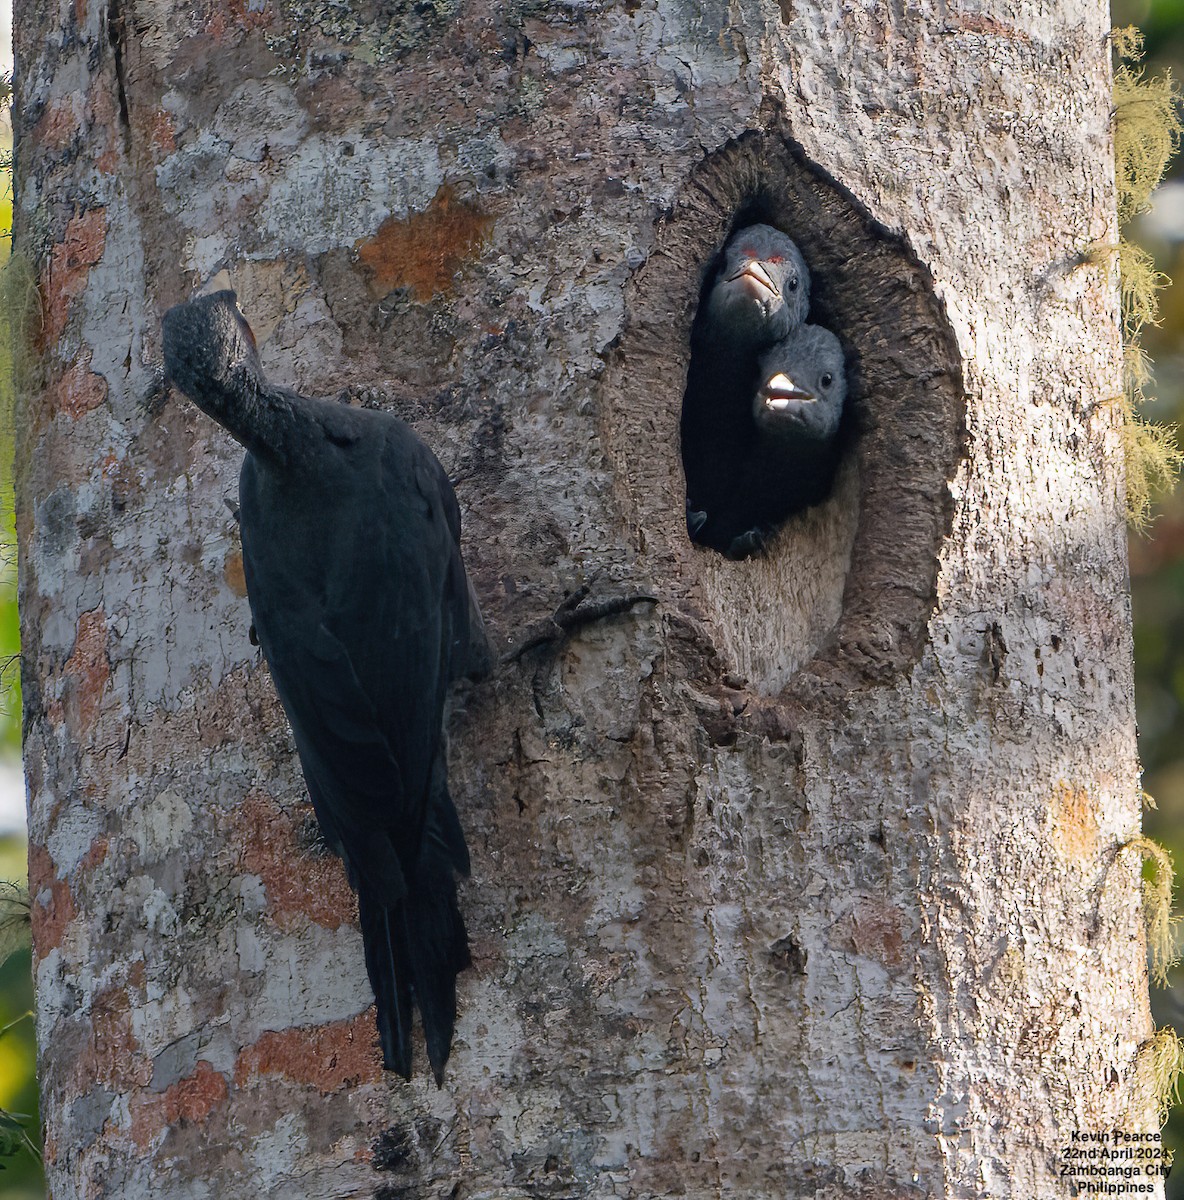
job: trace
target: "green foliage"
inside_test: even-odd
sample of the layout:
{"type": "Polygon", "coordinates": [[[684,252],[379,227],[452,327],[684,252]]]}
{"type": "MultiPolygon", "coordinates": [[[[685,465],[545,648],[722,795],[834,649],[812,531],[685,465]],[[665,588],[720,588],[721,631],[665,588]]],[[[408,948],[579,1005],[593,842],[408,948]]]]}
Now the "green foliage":
{"type": "Polygon", "coordinates": [[[30,945],[30,918],[31,902],[27,888],[19,882],[0,880],[0,966],[11,956],[30,945]]]}
{"type": "MultiPolygon", "coordinates": [[[[35,274],[26,260],[11,254],[12,195],[10,181],[4,178],[5,163],[12,160],[0,147],[0,754],[19,755],[21,699],[19,671],[19,620],[16,595],[15,516],[13,476],[16,376],[31,369],[27,354],[16,354],[18,348],[30,346],[40,312],[35,274]]],[[[7,82],[0,76],[0,103],[7,82]]]]}
{"type": "Polygon", "coordinates": [[[35,1033],[31,1010],[33,1003],[31,951],[28,941],[28,893],[22,878],[26,867],[26,849],[23,837],[0,837],[0,877],[17,881],[0,887],[0,939],[8,938],[7,950],[0,950],[0,1167],[4,1172],[0,1195],[28,1200],[45,1195],[38,1144],[37,1091],[35,1075],[35,1033]]]}
{"type": "MultiPolygon", "coordinates": [[[[0,884],[0,1169],[3,1173],[0,1195],[30,1199],[46,1195],[39,1142],[38,1094],[35,1073],[35,1033],[31,1010],[33,1002],[31,948],[29,942],[29,895],[22,881],[27,855],[24,838],[0,836],[0,880],[15,880],[0,884]]],[[[28,264],[10,257],[12,208],[11,171],[11,140],[0,145],[0,752],[13,756],[20,750],[19,621],[17,616],[13,476],[15,390],[14,385],[14,347],[31,345],[31,323],[37,310],[35,280],[28,264]]],[[[11,89],[8,81],[0,78],[0,107],[6,107],[11,89]]]]}
{"type": "MultiPolygon", "coordinates": [[[[1126,463],[1126,503],[1128,519],[1139,529],[1148,525],[1153,497],[1174,489],[1184,458],[1176,444],[1172,428],[1146,420],[1140,412],[1150,374],[1147,357],[1139,339],[1144,328],[1158,320],[1158,291],[1171,281],[1156,269],[1150,253],[1121,235],[1117,247],[1121,284],[1122,323],[1125,347],[1124,392],[1119,401],[1126,463]]],[[[1132,26],[1112,31],[1112,43],[1119,61],[1114,73],[1114,140],[1118,214],[1121,226],[1148,208],[1152,192],[1158,186],[1180,144],[1182,122],[1177,88],[1169,72],[1148,79],[1139,64],[1143,51],[1142,34],[1132,26]]]]}
{"type": "MultiPolygon", "coordinates": [[[[29,1137],[26,1126],[33,1118],[27,1114],[11,1113],[0,1109],[0,1160],[14,1156],[25,1150],[40,1160],[41,1155],[37,1146],[29,1137]]],[[[0,1170],[5,1169],[3,1161],[0,1161],[0,1170]]]]}

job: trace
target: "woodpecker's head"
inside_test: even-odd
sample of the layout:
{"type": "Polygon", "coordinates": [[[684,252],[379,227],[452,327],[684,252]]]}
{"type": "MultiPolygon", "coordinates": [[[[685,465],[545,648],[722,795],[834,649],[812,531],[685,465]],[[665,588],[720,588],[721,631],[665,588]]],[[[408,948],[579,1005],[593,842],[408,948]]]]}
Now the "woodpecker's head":
{"type": "Polygon", "coordinates": [[[715,339],[758,347],[768,345],[783,338],[804,321],[809,303],[809,272],[798,248],[787,235],[768,225],[758,224],[743,228],[733,235],[724,248],[722,262],[715,276],[706,300],[708,334],[715,339]]]}
{"type": "Polygon", "coordinates": [[[167,311],[163,320],[163,346],[166,378],[201,408],[217,418],[230,398],[256,388],[261,378],[261,366],[253,332],[239,308],[234,291],[224,290],[175,306],[167,311]]]}
{"type": "Polygon", "coordinates": [[[826,442],[834,438],[838,431],[846,394],[845,362],[840,342],[834,334],[820,326],[803,325],[763,355],[758,368],[759,385],[753,400],[753,416],[758,429],[768,435],[789,440],[826,442]]]}

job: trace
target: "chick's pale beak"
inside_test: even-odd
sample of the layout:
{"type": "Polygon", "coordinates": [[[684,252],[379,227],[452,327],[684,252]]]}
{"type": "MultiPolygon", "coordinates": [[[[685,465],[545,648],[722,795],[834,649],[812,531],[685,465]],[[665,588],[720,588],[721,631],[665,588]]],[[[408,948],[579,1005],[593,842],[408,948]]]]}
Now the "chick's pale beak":
{"type": "Polygon", "coordinates": [[[760,261],[750,259],[742,262],[740,266],[729,278],[727,282],[740,281],[758,300],[769,296],[775,297],[780,294],[770,274],[760,261]]]}
{"type": "Polygon", "coordinates": [[[775,411],[784,411],[792,401],[803,403],[816,402],[817,398],[813,393],[799,388],[785,372],[779,372],[768,380],[763,390],[765,406],[775,411]]]}

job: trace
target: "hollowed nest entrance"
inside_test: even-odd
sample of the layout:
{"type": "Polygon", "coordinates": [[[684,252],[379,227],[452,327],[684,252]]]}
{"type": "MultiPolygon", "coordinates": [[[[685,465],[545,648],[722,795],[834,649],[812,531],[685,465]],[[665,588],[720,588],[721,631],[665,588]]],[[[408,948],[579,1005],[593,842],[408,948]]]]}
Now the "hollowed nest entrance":
{"type": "Polygon", "coordinates": [[[659,244],[629,286],[629,322],[606,382],[605,431],[625,503],[671,597],[697,616],[728,663],[758,691],[775,694],[802,668],[854,685],[887,678],[916,661],[935,600],[939,550],[953,515],[948,484],[963,454],[965,399],[955,337],[927,270],[903,240],[876,222],[853,196],[811,163],[784,134],[753,132],[731,143],[700,165],[659,233],[659,244]],[[838,334],[847,359],[849,422],[845,453],[830,499],[788,520],[765,556],[737,563],[690,543],[685,530],[679,422],[690,354],[690,331],[706,273],[732,231],[756,222],[774,225],[795,239],[811,272],[810,320],[838,334]]]}

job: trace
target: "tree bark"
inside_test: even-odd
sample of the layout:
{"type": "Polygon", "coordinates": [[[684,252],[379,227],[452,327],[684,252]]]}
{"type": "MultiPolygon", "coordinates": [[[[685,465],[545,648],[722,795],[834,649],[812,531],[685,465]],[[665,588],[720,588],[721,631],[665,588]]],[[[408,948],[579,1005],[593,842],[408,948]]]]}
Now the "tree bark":
{"type": "Polygon", "coordinates": [[[1139,817],[1119,435],[1109,401],[1122,387],[1115,266],[1085,252],[1116,240],[1106,7],[1097,2],[814,6],[744,0],[350,5],[80,1],[71,6],[17,5],[17,253],[36,270],[18,454],[30,860],[47,1167],[55,1199],[102,1197],[1048,1197],[1074,1194],[1061,1156],[1082,1132],[1154,1130],[1137,836],[1139,817]],[[575,588],[658,598],[530,651],[458,697],[451,718],[450,777],[474,860],[462,897],[476,965],[461,978],[459,1031],[443,1091],[420,1065],[412,1084],[382,1074],[353,903],[338,862],[318,845],[292,741],[249,627],[232,498],[241,452],[159,380],[160,315],[198,286],[234,286],[274,381],[389,408],[410,419],[458,481],[468,563],[497,644],[507,648],[575,588]],[[738,219],[777,223],[798,240],[814,275],[812,317],[844,338],[857,428],[831,501],[789,524],[766,558],[735,564],[686,541],[677,429],[693,319],[705,266],[738,219]]]}

